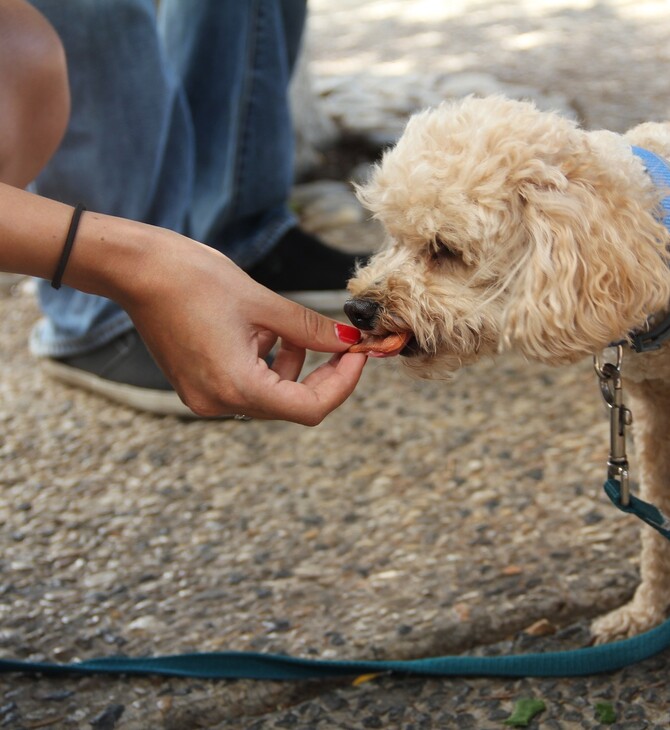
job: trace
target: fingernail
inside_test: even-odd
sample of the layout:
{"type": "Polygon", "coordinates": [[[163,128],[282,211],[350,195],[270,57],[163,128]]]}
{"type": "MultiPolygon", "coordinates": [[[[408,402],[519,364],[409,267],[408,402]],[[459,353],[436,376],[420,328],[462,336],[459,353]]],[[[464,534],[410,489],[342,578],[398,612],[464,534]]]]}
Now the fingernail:
{"type": "Polygon", "coordinates": [[[344,324],[339,323],[335,325],[336,334],[341,341],[348,344],[355,344],[361,340],[361,333],[357,328],[344,324]]]}

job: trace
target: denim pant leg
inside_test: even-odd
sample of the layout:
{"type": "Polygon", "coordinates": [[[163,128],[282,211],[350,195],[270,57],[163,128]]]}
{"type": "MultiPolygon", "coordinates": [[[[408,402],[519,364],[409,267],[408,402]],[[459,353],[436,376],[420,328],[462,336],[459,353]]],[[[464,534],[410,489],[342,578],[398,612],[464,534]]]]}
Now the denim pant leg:
{"type": "MultiPolygon", "coordinates": [[[[182,231],[223,251],[242,266],[250,266],[263,256],[295,221],[286,204],[292,182],[293,138],[287,94],[288,81],[297,54],[305,16],[305,0],[163,0],[160,5],[164,46],[158,38],[152,0],[32,0],[60,32],[68,56],[74,113],[62,147],[37,182],[37,192],[70,203],[83,202],[88,208],[182,231]]],[[[46,317],[33,334],[31,348],[39,355],[69,355],[95,348],[133,325],[125,313],[112,302],[63,287],[58,293],[42,282],[39,286],[40,303],[46,317]]]]}
{"type": "Polygon", "coordinates": [[[159,25],[168,57],[180,77],[188,99],[196,140],[194,197],[188,220],[188,234],[222,251],[242,267],[250,267],[271,249],[283,233],[296,222],[287,205],[293,180],[294,139],[288,97],[288,85],[299,47],[306,14],[306,0],[161,0],[159,25]]]}
{"type": "MultiPolygon", "coordinates": [[[[193,139],[190,117],[181,85],[166,60],[158,34],[153,0],[33,0],[33,4],[49,19],[60,35],[67,53],[72,99],[72,115],[62,146],[32,186],[37,193],[71,204],[81,202],[91,210],[146,222],[180,231],[184,229],[192,191],[193,139]]],[[[128,316],[118,305],[106,299],[64,287],[57,291],[41,280],[38,285],[39,302],[45,316],[31,336],[31,349],[38,355],[66,356],[96,348],[133,326],[128,316]]]]}

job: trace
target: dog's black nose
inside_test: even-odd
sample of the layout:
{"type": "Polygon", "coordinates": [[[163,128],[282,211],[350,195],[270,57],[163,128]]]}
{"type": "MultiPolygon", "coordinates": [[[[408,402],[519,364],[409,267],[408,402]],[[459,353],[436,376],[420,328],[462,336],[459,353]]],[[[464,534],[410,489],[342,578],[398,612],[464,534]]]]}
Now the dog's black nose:
{"type": "Polygon", "coordinates": [[[361,330],[370,330],[375,327],[377,315],[380,307],[378,303],[370,299],[361,298],[359,299],[351,299],[346,302],[344,306],[345,313],[353,324],[361,330]]]}

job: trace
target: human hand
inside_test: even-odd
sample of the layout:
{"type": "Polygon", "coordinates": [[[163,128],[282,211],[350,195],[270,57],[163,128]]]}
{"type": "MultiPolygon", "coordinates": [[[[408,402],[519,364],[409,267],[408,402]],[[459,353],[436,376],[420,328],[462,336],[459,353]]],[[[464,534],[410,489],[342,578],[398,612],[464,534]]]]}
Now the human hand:
{"type": "MultiPolygon", "coordinates": [[[[239,414],[261,418],[276,418],[314,426],[352,394],[367,358],[364,354],[344,352],[361,336],[356,329],[315,313],[260,286],[221,253],[169,230],[94,212],[86,212],[80,219],[75,244],[63,276],[63,283],[81,290],[113,299],[127,311],[154,357],[186,405],[203,417],[239,414]],[[336,354],[297,383],[307,349],[336,354]],[[281,343],[271,367],[264,360],[280,337],[281,343]]],[[[72,207],[0,183],[0,270],[50,278],[61,255],[63,236],[72,218],[72,207]]]]}
{"type": "Polygon", "coordinates": [[[198,416],[211,417],[233,414],[286,420],[315,426],[351,394],[359,379],[366,360],[365,355],[345,352],[359,337],[358,330],[325,317],[286,299],[259,285],[218,251],[160,229],[153,229],[156,246],[148,246],[141,276],[130,279],[131,288],[114,296],[131,317],[154,357],[182,399],[198,416]],[[308,350],[335,353],[333,357],[297,383],[308,350]],[[264,360],[279,338],[280,344],[271,367],[264,360]]]}

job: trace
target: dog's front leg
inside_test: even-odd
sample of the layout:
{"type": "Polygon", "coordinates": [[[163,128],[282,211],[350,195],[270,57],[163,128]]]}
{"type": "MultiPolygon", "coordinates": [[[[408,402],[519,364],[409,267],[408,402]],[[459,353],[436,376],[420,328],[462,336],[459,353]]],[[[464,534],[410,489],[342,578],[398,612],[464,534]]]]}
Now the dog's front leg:
{"type": "MultiPolygon", "coordinates": [[[[633,413],[635,442],[640,480],[640,497],[656,506],[666,515],[670,514],[670,388],[664,383],[656,381],[630,385],[631,409],[633,413]]],[[[592,625],[592,632],[597,643],[603,643],[632,636],[652,628],[663,621],[670,601],[670,541],[645,524],[641,535],[642,547],[640,569],[641,582],[632,600],[620,608],[594,621],[592,625]]]]}

